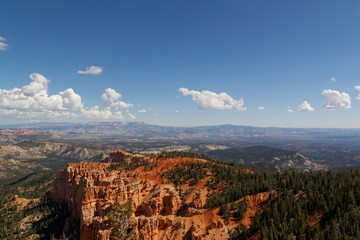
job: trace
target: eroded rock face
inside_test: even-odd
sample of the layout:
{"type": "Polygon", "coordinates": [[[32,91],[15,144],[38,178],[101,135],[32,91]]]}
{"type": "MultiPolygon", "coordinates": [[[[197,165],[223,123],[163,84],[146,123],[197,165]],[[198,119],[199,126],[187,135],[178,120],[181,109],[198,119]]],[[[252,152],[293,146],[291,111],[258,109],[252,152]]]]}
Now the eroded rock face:
{"type": "MultiPolygon", "coordinates": [[[[139,238],[147,240],[166,239],[228,239],[228,230],[237,226],[229,224],[225,224],[223,219],[218,214],[219,209],[196,209],[191,207],[198,207],[203,205],[202,197],[209,191],[199,182],[200,186],[194,186],[193,194],[189,189],[191,197],[188,201],[192,203],[185,217],[181,217],[179,213],[186,202],[180,198],[177,189],[162,176],[163,172],[187,161],[196,161],[192,159],[165,159],[159,160],[150,168],[139,167],[133,171],[117,170],[109,170],[110,163],[91,163],[69,164],[55,181],[54,186],[50,193],[51,198],[58,201],[66,201],[72,212],[72,219],[80,221],[80,239],[86,240],[97,239],[105,240],[109,239],[111,231],[106,216],[109,208],[116,202],[123,203],[130,200],[133,205],[134,213],[132,217],[136,225],[136,232],[139,238]]],[[[127,158],[123,151],[117,151],[110,154],[110,159],[119,156],[127,158]]]]}

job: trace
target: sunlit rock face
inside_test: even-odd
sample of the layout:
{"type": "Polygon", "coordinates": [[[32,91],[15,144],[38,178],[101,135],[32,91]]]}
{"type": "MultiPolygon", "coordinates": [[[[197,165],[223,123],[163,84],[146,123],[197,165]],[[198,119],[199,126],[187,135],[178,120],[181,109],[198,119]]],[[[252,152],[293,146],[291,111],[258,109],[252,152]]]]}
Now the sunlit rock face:
{"type": "Polygon", "coordinates": [[[219,208],[207,209],[202,208],[206,202],[207,197],[213,192],[206,187],[206,179],[201,179],[195,186],[182,185],[182,197],[180,197],[179,187],[176,187],[165,178],[162,173],[179,165],[189,162],[205,162],[205,160],[189,158],[165,159],[160,159],[156,157],[149,159],[141,155],[134,155],[121,151],[116,151],[111,153],[109,157],[100,163],[89,163],[69,164],[54,182],[54,187],[48,194],[53,200],[66,202],[72,213],[71,217],[74,222],[78,221],[80,225],[80,240],[103,239],[110,239],[111,229],[108,222],[107,214],[111,206],[116,202],[123,203],[130,201],[134,210],[132,218],[135,224],[136,233],[139,239],[153,240],[172,239],[227,239],[231,230],[240,224],[231,221],[227,223],[218,215],[219,208]],[[110,170],[111,162],[119,162],[123,161],[132,163],[148,160],[148,165],[140,166],[133,170],[110,170]]]}

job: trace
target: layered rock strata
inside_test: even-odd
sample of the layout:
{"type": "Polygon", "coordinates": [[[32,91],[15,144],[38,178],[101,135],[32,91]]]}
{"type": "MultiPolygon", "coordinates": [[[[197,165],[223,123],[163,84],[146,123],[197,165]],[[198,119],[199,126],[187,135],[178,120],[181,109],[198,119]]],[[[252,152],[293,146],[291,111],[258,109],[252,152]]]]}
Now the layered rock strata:
{"type": "MultiPolygon", "coordinates": [[[[170,159],[156,160],[150,168],[139,167],[133,171],[117,170],[109,170],[110,163],[89,163],[69,164],[54,183],[54,187],[49,194],[51,198],[58,201],[65,201],[71,210],[73,220],[80,220],[80,240],[86,240],[96,239],[101,240],[109,239],[111,231],[108,224],[107,213],[110,207],[116,202],[123,203],[131,201],[134,211],[132,218],[136,224],[136,232],[139,238],[147,240],[166,239],[227,239],[229,230],[236,226],[226,225],[223,220],[218,214],[219,209],[201,209],[192,207],[200,207],[204,205],[208,191],[204,181],[199,181],[199,183],[191,188],[187,189],[188,195],[181,200],[178,190],[162,176],[162,172],[189,161],[205,161],[187,158],[183,159],[170,159]],[[184,213],[184,203],[186,207],[186,212],[180,216],[179,212],[184,213]]],[[[123,153],[117,150],[110,158],[123,153]]]]}

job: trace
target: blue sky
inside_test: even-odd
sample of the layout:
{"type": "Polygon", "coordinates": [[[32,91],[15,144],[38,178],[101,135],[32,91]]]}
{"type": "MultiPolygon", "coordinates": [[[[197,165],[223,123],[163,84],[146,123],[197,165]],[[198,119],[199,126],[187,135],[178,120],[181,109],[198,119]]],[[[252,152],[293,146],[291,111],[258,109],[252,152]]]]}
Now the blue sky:
{"type": "Polygon", "coordinates": [[[359,93],[360,77],[360,1],[144,1],[19,1],[3,0],[0,6],[0,124],[43,121],[137,121],[163,125],[184,126],[227,124],[285,127],[360,127],[360,100],[356,99],[359,93]]]}

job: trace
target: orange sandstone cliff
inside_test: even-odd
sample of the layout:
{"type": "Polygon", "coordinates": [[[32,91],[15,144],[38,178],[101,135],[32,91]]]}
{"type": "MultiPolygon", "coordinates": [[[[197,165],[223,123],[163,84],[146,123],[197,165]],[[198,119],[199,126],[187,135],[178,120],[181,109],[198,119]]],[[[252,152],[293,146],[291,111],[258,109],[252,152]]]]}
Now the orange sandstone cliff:
{"type": "MultiPolygon", "coordinates": [[[[124,203],[128,201],[132,203],[134,211],[132,218],[136,224],[135,230],[139,239],[153,240],[172,239],[229,239],[229,232],[239,224],[232,221],[226,223],[218,214],[220,208],[206,209],[202,208],[211,192],[206,186],[206,180],[202,179],[194,186],[182,186],[186,192],[185,196],[180,197],[178,188],[163,177],[162,173],[179,165],[189,162],[202,162],[206,160],[189,158],[163,159],[156,157],[149,159],[141,155],[134,155],[121,151],[116,151],[111,153],[109,157],[100,163],[89,163],[69,164],[55,181],[54,186],[50,193],[50,197],[57,201],[65,201],[72,212],[72,219],[80,221],[80,239],[85,240],[98,239],[104,240],[109,239],[111,231],[106,215],[109,209],[115,202],[124,203]],[[133,170],[113,170],[109,168],[111,162],[122,163],[133,163],[138,161],[148,161],[148,165],[138,167],[133,170]],[[188,206],[185,214],[179,214],[184,209],[184,205],[188,206]]],[[[253,207],[257,204],[262,204],[267,201],[269,195],[264,195],[259,203],[255,202],[253,207]]],[[[252,211],[245,214],[248,219],[256,214],[252,211]]],[[[248,221],[245,225],[249,225],[248,221]]]]}

